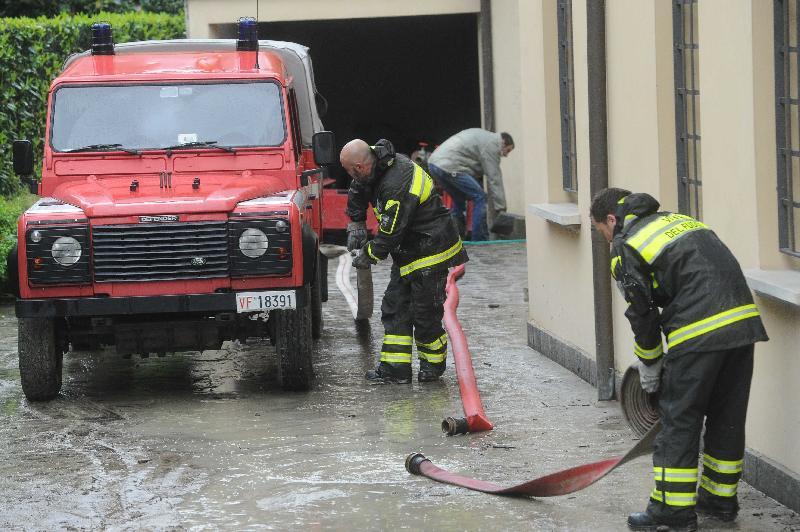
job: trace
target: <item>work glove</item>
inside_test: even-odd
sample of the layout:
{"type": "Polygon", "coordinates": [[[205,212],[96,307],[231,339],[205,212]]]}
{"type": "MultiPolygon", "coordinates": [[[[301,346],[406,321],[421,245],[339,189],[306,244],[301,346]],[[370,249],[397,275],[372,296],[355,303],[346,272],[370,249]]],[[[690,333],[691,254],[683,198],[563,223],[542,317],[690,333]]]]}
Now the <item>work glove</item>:
{"type": "Polygon", "coordinates": [[[364,246],[353,259],[352,262],[352,266],[358,269],[367,269],[371,267],[371,265],[375,264],[376,262],[367,252],[364,246]]]}
{"type": "Polygon", "coordinates": [[[640,383],[643,390],[648,393],[654,393],[659,390],[662,365],[663,359],[659,359],[657,362],[651,365],[646,365],[640,360],[637,364],[639,375],[640,383]]]}
{"type": "Polygon", "coordinates": [[[346,245],[348,251],[353,251],[362,248],[366,242],[368,237],[367,229],[365,220],[358,222],[350,222],[347,227],[347,241],[346,245]]]}

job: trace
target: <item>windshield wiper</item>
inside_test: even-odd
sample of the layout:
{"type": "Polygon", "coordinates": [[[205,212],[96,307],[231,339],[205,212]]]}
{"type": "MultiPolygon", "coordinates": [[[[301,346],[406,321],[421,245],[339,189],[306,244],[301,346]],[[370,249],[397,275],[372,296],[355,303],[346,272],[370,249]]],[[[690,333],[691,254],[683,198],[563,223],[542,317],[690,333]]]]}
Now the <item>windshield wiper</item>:
{"type": "Polygon", "coordinates": [[[95,144],[89,145],[79,148],[69,150],[65,150],[66,153],[70,153],[90,151],[122,151],[130,154],[139,155],[140,151],[132,148],[128,148],[118,143],[112,144],[95,144]]]}
{"type": "Polygon", "coordinates": [[[231,147],[217,144],[218,141],[195,141],[175,145],[164,148],[164,149],[169,151],[179,149],[202,148],[206,147],[209,148],[215,148],[223,150],[228,152],[235,153],[235,149],[231,147]]]}

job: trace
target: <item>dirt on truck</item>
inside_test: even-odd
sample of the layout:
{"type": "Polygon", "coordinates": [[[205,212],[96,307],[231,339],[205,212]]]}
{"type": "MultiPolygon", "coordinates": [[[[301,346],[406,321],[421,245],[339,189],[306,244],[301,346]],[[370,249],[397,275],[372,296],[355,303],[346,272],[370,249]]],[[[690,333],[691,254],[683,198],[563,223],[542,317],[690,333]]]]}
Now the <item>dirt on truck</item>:
{"type": "MultiPolygon", "coordinates": [[[[325,262],[319,251],[323,230],[325,166],[339,160],[332,132],[323,131],[308,49],[295,43],[257,40],[254,19],[241,19],[238,39],[147,41],[115,45],[109,24],[94,24],[92,49],[69,58],[50,88],[41,180],[36,186],[41,198],[19,218],[15,266],[18,283],[19,360],[23,391],[29,400],[49,400],[61,389],[63,355],[71,349],[92,349],[112,345],[121,356],[163,354],[183,350],[218,349],[225,340],[270,342],[276,346],[280,382],[285,389],[307,390],[313,381],[312,339],[322,335],[322,303],[327,297],[325,262]]],[[[33,172],[34,156],[29,140],[14,141],[14,170],[23,177],[33,172]]]]}

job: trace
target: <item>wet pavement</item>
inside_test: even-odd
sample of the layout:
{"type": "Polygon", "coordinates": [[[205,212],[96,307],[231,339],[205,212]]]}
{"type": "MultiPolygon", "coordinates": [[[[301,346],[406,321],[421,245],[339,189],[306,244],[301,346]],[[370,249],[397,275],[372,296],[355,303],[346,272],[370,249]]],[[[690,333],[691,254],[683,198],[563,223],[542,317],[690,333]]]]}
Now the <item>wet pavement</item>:
{"type": "MultiPolygon", "coordinates": [[[[625,515],[644,508],[651,485],[651,458],[641,457],[580,493],[547,499],[504,498],[473,492],[409,475],[403,467],[406,454],[420,450],[441,468],[507,485],[593,460],[621,454],[637,441],[626,425],[616,402],[597,403],[596,390],[568,371],[530,349],[526,344],[525,247],[521,244],[469,246],[471,259],[461,283],[460,319],[468,339],[486,412],[497,428],[489,433],[448,437],[440,432],[444,417],[464,415],[452,366],[439,383],[376,386],[365,383],[363,373],[375,364],[382,331],[377,311],[368,334],[359,337],[344,297],[336,290],[334,260],[329,271],[330,300],[324,308],[325,335],[316,345],[317,382],[310,393],[284,393],[277,386],[274,349],[266,342],[254,345],[226,344],[218,351],[180,353],[162,358],[123,359],[112,352],[72,352],[65,357],[63,395],[49,403],[28,403],[22,394],[17,366],[16,322],[11,300],[0,303],[0,529],[130,529],[423,530],[624,530],[625,515]]],[[[701,519],[702,530],[800,530],[800,516],[743,484],[740,491],[742,509],[736,525],[701,519]]],[[[388,275],[388,266],[375,267],[376,312],[388,275]]]]}

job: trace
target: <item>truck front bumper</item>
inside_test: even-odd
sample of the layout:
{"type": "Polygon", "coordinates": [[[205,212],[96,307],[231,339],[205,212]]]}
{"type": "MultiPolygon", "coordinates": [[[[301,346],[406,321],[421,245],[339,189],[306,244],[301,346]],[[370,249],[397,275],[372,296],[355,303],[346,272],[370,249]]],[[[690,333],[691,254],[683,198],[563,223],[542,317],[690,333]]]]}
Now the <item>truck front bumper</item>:
{"type": "MultiPolygon", "coordinates": [[[[213,314],[223,312],[236,312],[236,292],[224,293],[156,296],[118,297],[53,298],[35,299],[17,299],[15,311],[18,318],[85,317],[155,314],[213,314]]],[[[308,304],[307,289],[294,289],[297,307],[303,307],[308,304]]]]}

